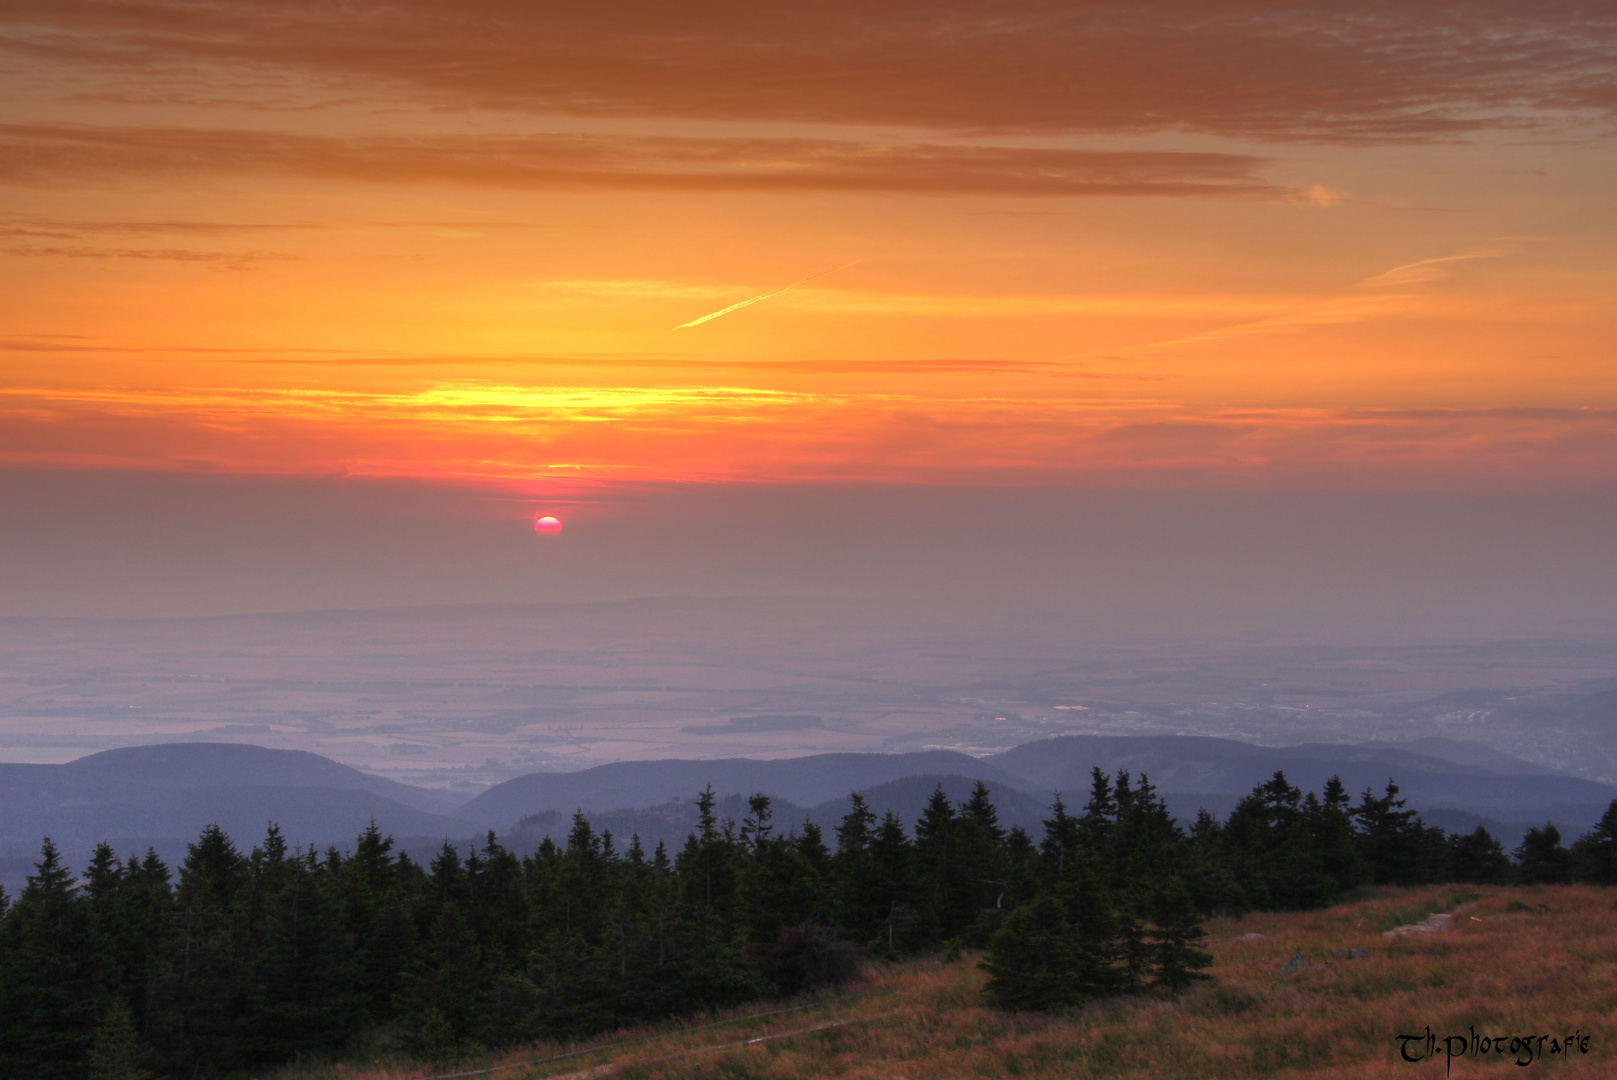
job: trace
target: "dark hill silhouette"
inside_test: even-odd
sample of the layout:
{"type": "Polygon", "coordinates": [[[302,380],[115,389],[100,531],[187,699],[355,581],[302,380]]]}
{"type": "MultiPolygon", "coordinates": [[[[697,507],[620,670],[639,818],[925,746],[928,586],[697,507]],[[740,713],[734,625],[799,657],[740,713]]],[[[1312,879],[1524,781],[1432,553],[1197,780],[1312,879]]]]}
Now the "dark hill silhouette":
{"type": "Polygon", "coordinates": [[[1438,737],[1425,737],[1401,742],[1383,742],[1375,745],[1383,748],[1401,750],[1437,758],[1463,765],[1474,765],[1496,774],[1525,776],[1536,775],[1560,775],[1554,769],[1503,754],[1494,748],[1479,742],[1438,737]]]}
{"type": "Polygon", "coordinates": [[[557,831],[577,808],[626,842],[631,832],[676,843],[691,829],[692,795],[711,782],[730,816],[740,819],[745,795],[764,791],[778,802],[777,821],[783,829],[810,818],[829,830],[846,812],[849,791],[864,792],[879,814],[893,808],[909,824],[939,781],[957,802],[979,778],[989,784],[1006,825],[1020,824],[1035,832],[1057,790],[1077,812],[1086,798],[1091,767],[1148,774],[1177,817],[1187,822],[1203,806],[1222,818],[1244,794],[1279,770],[1304,789],[1317,791],[1330,775],[1340,775],[1354,795],[1395,778],[1410,806],[1452,827],[1481,819],[1507,841],[1523,826],[1553,820],[1568,837],[1588,830],[1617,794],[1617,788],[1563,775],[1509,773],[1526,765],[1488,752],[1489,748],[1438,740],[1418,745],[1476,762],[1469,764],[1389,746],[1308,745],[1276,748],[1205,737],[1066,736],[1031,743],[983,760],[944,750],[902,754],[842,753],[773,760],[736,759],[620,762],[571,773],[530,774],[496,786],[450,813],[441,812],[452,797],[375,777],[311,753],[218,743],[167,744],[106,751],[63,765],[0,765],[0,880],[16,885],[16,859],[29,859],[47,834],[77,863],[96,841],[111,840],[124,853],[151,845],[170,858],[206,824],[218,823],[245,847],[260,840],[269,821],[277,822],[291,843],[348,845],[373,817],[384,830],[415,846],[471,837],[485,829],[512,830],[524,817],[549,816],[516,832],[557,831]]]}
{"type": "Polygon", "coordinates": [[[1226,739],[1196,737],[1064,736],[1027,744],[986,759],[1033,786],[1069,793],[1069,801],[1087,790],[1092,767],[1114,772],[1120,768],[1147,775],[1162,792],[1240,796],[1281,769],[1291,782],[1306,790],[1318,790],[1331,775],[1338,775],[1353,795],[1368,787],[1380,793],[1390,777],[1395,779],[1412,809],[1454,809],[1504,821],[1542,821],[1549,817],[1582,830],[1594,822],[1617,794],[1617,787],[1562,775],[1504,775],[1479,765],[1468,765],[1403,750],[1364,745],[1309,744],[1279,748],[1263,747],[1226,739]]]}
{"type": "MultiPolygon", "coordinates": [[[[675,853],[698,825],[693,797],[671,799],[655,806],[590,813],[590,822],[598,830],[610,830],[620,851],[627,846],[631,836],[638,835],[648,853],[660,841],[675,853]]],[[[959,775],[919,775],[890,781],[860,790],[871,810],[879,816],[892,811],[911,827],[935,789],[940,786],[957,805],[968,797],[977,780],[959,775]]],[[[1036,837],[1042,834],[1042,820],[1049,816],[1049,798],[985,780],[1003,826],[1020,825],[1036,837]]],[[[834,844],[834,829],[852,807],[849,794],[805,808],[784,800],[773,801],[773,824],[777,833],[788,833],[810,820],[820,827],[830,844],[834,844]]],[[[504,839],[516,852],[530,854],[546,836],[561,845],[571,825],[571,814],[548,809],[523,819],[504,839]]],[[[745,796],[731,793],[718,801],[715,809],[718,816],[738,822],[749,812],[745,796]]]]}
{"type": "Polygon", "coordinates": [[[1062,792],[1069,804],[1079,807],[1087,796],[1091,768],[1147,774],[1178,816],[1189,819],[1202,806],[1221,816],[1242,796],[1280,770],[1302,788],[1317,791],[1331,775],[1339,775],[1355,797],[1367,787],[1379,794],[1393,777],[1413,809],[1452,809],[1496,821],[1541,823],[1550,818],[1579,831],[1591,825],[1617,795],[1616,787],[1553,773],[1475,745],[1435,739],[1425,746],[1482,763],[1470,764],[1390,746],[1318,744],[1274,748],[1217,738],[1185,736],[1065,736],[1023,745],[983,760],[944,750],[907,754],[827,754],[768,761],[746,760],[619,762],[573,773],[527,775],[496,786],[463,806],[458,814],[500,828],[537,813],[645,809],[684,799],[711,782],[720,797],[761,791],[797,807],[811,807],[886,783],[922,776],[982,779],[1002,790],[1036,796],[1047,806],[1050,792],[1062,792]]]}
{"type": "Polygon", "coordinates": [[[314,787],[365,791],[421,811],[436,814],[451,814],[462,800],[447,793],[404,784],[372,775],[307,751],[273,749],[236,743],[190,742],[120,748],[89,755],[59,767],[76,776],[132,780],[148,784],[182,787],[217,787],[239,785],[282,787],[314,787]]]}
{"type": "Polygon", "coordinates": [[[232,744],[194,743],[127,748],[97,754],[62,765],[0,764],[0,857],[9,863],[36,854],[43,836],[52,837],[75,865],[100,841],[110,841],[122,856],[153,847],[170,860],[208,824],[217,823],[244,848],[261,840],[270,821],[277,823],[290,844],[349,846],[371,820],[396,837],[463,838],[478,832],[476,823],[423,809],[454,802],[439,794],[368,775],[315,754],[232,744]]]}
{"type": "Polygon", "coordinates": [[[458,808],[458,815],[506,828],[522,818],[548,810],[564,812],[647,808],[675,799],[687,799],[710,782],[719,796],[760,792],[799,806],[810,806],[893,780],[921,775],[953,775],[989,781],[1010,790],[1036,787],[993,765],[954,751],[928,751],[902,754],[852,753],[823,754],[776,760],[734,759],[618,762],[570,773],[533,773],[499,784],[458,808]]]}

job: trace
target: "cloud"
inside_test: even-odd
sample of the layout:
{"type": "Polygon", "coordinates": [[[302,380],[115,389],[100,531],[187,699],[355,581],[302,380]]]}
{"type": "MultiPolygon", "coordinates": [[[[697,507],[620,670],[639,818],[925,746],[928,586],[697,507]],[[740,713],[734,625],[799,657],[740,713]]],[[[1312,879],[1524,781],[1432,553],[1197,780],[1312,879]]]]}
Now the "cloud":
{"type": "Polygon", "coordinates": [[[921,144],[879,145],[844,140],[644,137],[561,134],[342,138],[289,132],[54,124],[0,124],[0,182],[31,185],[128,185],[132,176],[286,175],[387,184],[454,184],[515,189],[600,189],[678,192],[825,192],[1032,196],[1279,196],[1285,191],[1256,177],[1262,158],[1238,154],[1075,150],[921,144]]]}
{"type": "Polygon", "coordinates": [[[1517,251],[1517,245],[1496,242],[1453,255],[1430,258],[1398,266],[1360,282],[1360,288],[1399,287],[1447,279],[1454,264],[1486,259],[1501,258],[1517,251]]]}
{"type": "Polygon", "coordinates": [[[528,113],[879,125],[950,131],[1129,132],[1177,130],[1245,137],[1353,142],[1447,139],[1490,128],[1532,128],[1571,111],[1611,116],[1617,103],[1617,10],[1574,0],[1470,0],[1364,0],[1352,4],[1299,0],[971,0],[749,4],[728,0],[681,4],[634,0],[588,4],[516,4],[503,0],[413,0],[337,5],[309,0],[12,0],[0,16],[0,38],[19,66],[56,72],[89,98],[215,103],[222,98],[289,108],[313,99],[412,98],[420,105],[497,108],[528,113]]]}
{"type": "Polygon", "coordinates": [[[1323,209],[1328,209],[1341,203],[1348,197],[1345,193],[1317,183],[1308,188],[1292,193],[1288,200],[1296,203],[1313,205],[1323,209]]]}
{"type": "Polygon", "coordinates": [[[1406,486],[1609,483],[1617,478],[1617,409],[1436,409],[1205,408],[1152,397],[940,397],[918,394],[804,393],[726,385],[606,387],[502,384],[461,380],[398,393],[252,388],[0,388],[0,464],[63,467],[122,467],[246,474],[404,476],[528,483],[565,461],[568,474],[596,482],[681,481],[1091,483],[1103,481],[1406,486]]]}
{"type": "Polygon", "coordinates": [[[74,239],[111,234],[148,235],[226,235],[242,232],[271,231],[278,232],[330,228],[316,223],[242,223],[195,221],[152,221],[74,220],[27,218],[0,218],[0,237],[52,239],[74,239]]]}
{"type": "Polygon", "coordinates": [[[855,264],[851,262],[828,270],[822,271],[810,276],[733,303],[725,307],[676,326],[674,329],[687,329],[699,326],[737,310],[747,307],[780,294],[795,287],[828,275],[855,264]]]}
{"type": "Polygon", "coordinates": [[[221,358],[221,362],[247,365],[410,368],[501,367],[576,369],[638,370],[904,376],[951,375],[1039,375],[1062,379],[1110,381],[1156,381],[1165,376],[1148,372],[1095,372],[1066,361],[988,357],[946,357],[892,360],[827,357],[816,359],[719,359],[674,355],[599,354],[518,354],[494,356],[446,355],[389,355],[328,348],[246,348],[227,346],[112,345],[98,342],[40,337],[0,339],[0,352],[140,355],[195,354],[221,358]]]}
{"type": "Polygon", "coordinates": [[[1418,293],[1378,291],[1390,288],[1409,288],[1446,279],[1453,264],[1507,256],[1517,250],[1514,246],[1502,242],[1477,247],[1459,254],[1430,258],[1395,267],[1357,283],[1355,290],[1379,290],[1374,292],[1357,291],[1335,297],[1303,310],[1236,324],[1145,346],[1151,350],[1251,336],[1293,333],[1316,327],[1357,323],[1405,312],[1420,299],[1418,293]]]}
{"type": "Polygon", "coordinates": [[[0,248],[0,255],[35,258],[102,259],[124,259],[200,263],[227,269],[251,269],[257,262],[268,261],[295,260],[301,257],[291,254],[265,251],[225,252],[184,249],[114,249],[52,246],[13,246],[0,248]]]}

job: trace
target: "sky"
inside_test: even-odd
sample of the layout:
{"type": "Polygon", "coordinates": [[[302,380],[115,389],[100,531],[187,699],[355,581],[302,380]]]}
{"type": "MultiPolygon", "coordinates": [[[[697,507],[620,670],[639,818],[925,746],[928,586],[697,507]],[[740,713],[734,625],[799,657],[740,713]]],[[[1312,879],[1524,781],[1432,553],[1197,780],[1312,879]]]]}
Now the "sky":
{"type": "Polygon", "coordinates": [[[1591,4],[1478,2],[634,3],[7,0],[0,4],[0,530],[0,614],[174,614],[349,604],[806,590],[1094,596],[1094,573],[1074,574],[1062,543],[1105,553],[1127,595],[1259,593],[1296,608],[1374,592],[1409,605],[1487,590],[1490,609],[1592,619],[1616,592],[1601,543],[1617,486],[1617,199],[1617,12],[1591,4]],[[1377,559],[1339,554],[1371,522],[1377,559]],[[553,539],[524,531],[543,513],[565,522],[553,539]]]}

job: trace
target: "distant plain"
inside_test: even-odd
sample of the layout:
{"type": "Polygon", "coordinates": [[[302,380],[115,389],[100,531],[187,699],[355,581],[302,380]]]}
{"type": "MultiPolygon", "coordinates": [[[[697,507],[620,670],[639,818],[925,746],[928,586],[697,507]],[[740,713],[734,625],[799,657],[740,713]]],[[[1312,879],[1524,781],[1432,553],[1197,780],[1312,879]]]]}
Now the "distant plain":
{"type": "Polygon", "coordinates": [[[224,741],[312,751],[375,774],[467,798],[495,783],[530,772],[572,771],[613,761],[951,749],[978,756],[1061,734],[1209,734],[1263,744],[1382,742],[1420,750],[1419,740],[1438,736],[1588,779],[1617,781],[1617,638],[1452,639],[1444,644],[1379,640],[1312,642],[1300,635],[1154,636],[1085,616],[1015,612],[981,604],[706,598],[583,604],[486,605],[145,620],[16,617],[0,620],[0,762],[60,763],[111,747],[175,741],[224,741]]]}

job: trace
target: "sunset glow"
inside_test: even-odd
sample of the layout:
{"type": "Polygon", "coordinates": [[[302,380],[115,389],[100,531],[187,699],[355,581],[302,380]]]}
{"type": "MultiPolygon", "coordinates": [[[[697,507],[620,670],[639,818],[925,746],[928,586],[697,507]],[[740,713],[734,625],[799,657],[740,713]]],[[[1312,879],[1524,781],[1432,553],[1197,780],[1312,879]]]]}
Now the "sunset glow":
{"type": "Polygon", "coordinates": [[[1617,24],[1576,8],[1517,12],[1516,40],[1491,32],[1487,4],[1429,21],[1423,5],[1259,5],[1266,14],[1169,4],[1126,35],[1099,9],[1027,4],[1002,25],[996,8],[959,4],[934,35],[913,32],[921,9],[774,11],[720,5],[680,17],[637,5],[556,13],[412,0],[365,11],[221,0],[215,2],[12,5],[6,20],[8,121],[0,127],[0,287],[5,291],[0,463],[27,467],[477,479],[522,489],[563,474],[571,482],[895,480],[1002,484],[1353,485],[1608,483],[1617,477],[1611,121],[1617,24]],[[834,32],[845,17],[867,27],[859,45],[834,32]]]}

